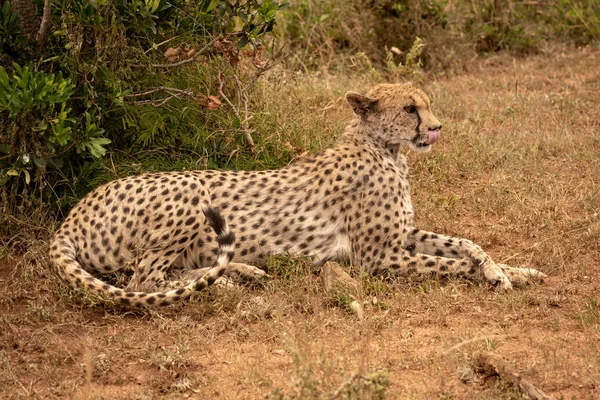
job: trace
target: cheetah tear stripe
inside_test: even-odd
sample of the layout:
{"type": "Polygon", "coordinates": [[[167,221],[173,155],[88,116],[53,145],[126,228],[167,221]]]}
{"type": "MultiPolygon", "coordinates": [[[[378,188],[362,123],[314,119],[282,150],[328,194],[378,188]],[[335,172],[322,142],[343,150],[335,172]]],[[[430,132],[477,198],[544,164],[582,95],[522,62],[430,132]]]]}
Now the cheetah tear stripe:
{"type": "Polygon", "coordinates": [[[441,135],[439,128],[434,130],[429,130],[428,133],[428,139],[426,143],[427,144],[429,145],[434,143],[438,140],[440,139],[441,135]]]}

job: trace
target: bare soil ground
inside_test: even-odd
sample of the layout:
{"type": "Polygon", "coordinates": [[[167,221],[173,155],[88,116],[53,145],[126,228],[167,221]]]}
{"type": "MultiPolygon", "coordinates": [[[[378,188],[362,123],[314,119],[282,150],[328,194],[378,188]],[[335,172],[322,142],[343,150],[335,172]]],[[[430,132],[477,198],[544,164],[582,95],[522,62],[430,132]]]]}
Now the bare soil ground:
{"type": "MultiPolygon", "coordinates": [[[[400,280],[388,282],[358,276],[360,290],[354,297],[364,304],[364,319],[360,319],[347,305],[353,298],[325,293],[317,276],[302,261],[274,260],[271,265],[272,279],[259,286],[209,291],[187,303],[156,311],[130,311],[102,303],[88,294],[66,287],[47,271],[43,234],[18,256],[0,258],[0,392],[3,398],[93,398],[97,399],[198,398],[357,398],[430,399],[517,399],[526,398],[500,379],[485,379],[474,370],[474,360],[483,350],[496,352],[540,389],[557,399],[600,399],[600,131],[600,51],[580,48],[515,60],[504,56],[478,62],[468,74],[428,82],[424,87],[434,100],[433,110],[444,124],[443,140],[429,155],[410,155],[413,195],[418,227],[472,239],[489,252],[497,261],[539,269],[551,276],[546,283],[499,294],[482,284],[458,280],[400,280]]],[[[316,94],[310,117],[323,125],[324,134],[339,134],[339,122],[351,117],[340,96],[348,86],[331,79],[335,89],[316,94]]]]}

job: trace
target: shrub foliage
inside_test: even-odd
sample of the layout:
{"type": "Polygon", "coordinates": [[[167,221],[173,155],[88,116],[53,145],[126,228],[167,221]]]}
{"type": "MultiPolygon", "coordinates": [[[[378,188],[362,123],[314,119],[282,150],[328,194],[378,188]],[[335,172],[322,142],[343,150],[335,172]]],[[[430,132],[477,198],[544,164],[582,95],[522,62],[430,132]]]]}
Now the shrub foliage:
{"type": "MultiPolygon", "coordinates": [[[[34,2],[33,10],[40,15],[47,11],[48,35],[24,35],[23,21],[40,21],[17,13],[28,10],[14,7],[7,0],[0,8],[0,111],[0,184],[6,204],[13,206],[45,204],[70,205],[93,186],[118,176],[145,170],[189,167],[169,149],[200,153],[188,158],[189,163],[202,157],[203,149],[220,147],[208,158],[218,160],[218,152],[225,148],[206,143],[212,124],[218,125],[218,118],[209,115],[219,109],[225,97],[234,105],[245,92],[233,83],[239,81],[247,92],[254,76],[270,65],[262,59],[264,49],[263,40],[273,29],[278,13],[286,3],[270,0],[227,1],[221,0],[116,0],[112,1],[58,0],[51,2],[51,10],[44,10],[43,2],[34,2]],[[146,157],[137,171],[122,164],[132,154],[143,154],[152,150],[154,161],[146,157]],[[106,158],[107,150],[112,158],[110,165],[106,158]]],[[[242,135],[236,145],[244,146],[242,135]]]]}

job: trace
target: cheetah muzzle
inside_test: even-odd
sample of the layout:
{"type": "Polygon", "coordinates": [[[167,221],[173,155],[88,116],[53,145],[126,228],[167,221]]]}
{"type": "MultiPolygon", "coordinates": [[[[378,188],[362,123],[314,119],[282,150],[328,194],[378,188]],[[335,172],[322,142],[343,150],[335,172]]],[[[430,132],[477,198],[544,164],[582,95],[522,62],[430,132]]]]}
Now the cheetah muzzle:
{"type": "Polygon", "coordinates": [[[419,152],[426,152],[440,139],[441,125],[431,112],[429,97],[410,83],[378,85],[366,95],[350,91],[345,98],[356,114],[334,146],[319,153],[304,157],[281,169],[264,171],[190,171],[155,173],[120,179],[99,187],[86,196],[71,212],[53,239],[50,252],[51,258],[60,275],[68,281],[130,305],[167,305],[211,284],[222,276],[262,277],[265,257],[275,254],[309,255],[317,266],[329,260],[346,259],[372,273],[394,275],[429,274],[480,279],[503,289],[545,278],[544,274],[533,269],[510,267],[497,263],[472,241],[420,230],[414,226],[406,157],[398,150],[402,145],[419,152]],[[119,289],[104,282],[93,275],[125,269],[133,268],[133,276],[125,289],[119,289]]]}

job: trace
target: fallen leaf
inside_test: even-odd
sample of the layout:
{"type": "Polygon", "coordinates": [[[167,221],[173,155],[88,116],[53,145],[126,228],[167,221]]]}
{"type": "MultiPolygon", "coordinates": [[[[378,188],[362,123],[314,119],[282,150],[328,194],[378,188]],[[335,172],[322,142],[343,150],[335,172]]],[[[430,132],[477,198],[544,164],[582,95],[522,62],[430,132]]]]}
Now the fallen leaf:
{"type": "Polygon", "coordinates": [[[284,147],[287,149],[296,153],[296,155],[300,155],[304,153],[305,153],[302,147],[295,147],[288,141],[284,143],[284,147]]]}
{"type": "Polygon", "coordinates": [[[169,48],[165,51],[164,56],[168,61],[174,61],[178,59],[181,52],[182,51],[180,47],[176,47],[178,48],[169,48]]]}
{"type": "Polygon", "coordinates": [[[222,104],[218,97],[211,95],[208,96],[209,101],[207,106],[210,110],[214,110],[218,109],[221,105],[222,104]]]}

